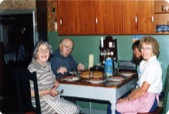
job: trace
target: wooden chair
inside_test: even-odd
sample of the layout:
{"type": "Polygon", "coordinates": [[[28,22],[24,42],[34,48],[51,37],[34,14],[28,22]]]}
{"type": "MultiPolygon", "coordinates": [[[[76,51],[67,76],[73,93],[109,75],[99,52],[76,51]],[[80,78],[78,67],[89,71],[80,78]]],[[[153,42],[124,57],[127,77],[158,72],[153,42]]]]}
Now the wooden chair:
{"type": "Polygon", "coordinates": [[[19,107],[17,107],[21,110],[19,112],[23,114],[41,114],[41,110],[39,96],[38,88],[37,83],[37,79],[36,74],[35,72],[31,73],[30,73],[28,69],[24,68],[20,68],[22,69],[18,69],[14,70],[15,77],[16,81],[16,85],[17,91],[18,101],[19,107]],[[30,81],[33,81],[34,87],[35,97],[36,103],[36,107],[33,107],[31,100],[30,83],[30,81]]]}
{"type": "Polygon", "coordinates": [[[167,101],[169,97],[168,92],[169,94],[169,64],[168,66],[166,76],[166,80],[164,84],[164,95],[163,104],[164,110],[163,114],[166,114],[169,108],[168,109],[168,105],[167,101]]]}

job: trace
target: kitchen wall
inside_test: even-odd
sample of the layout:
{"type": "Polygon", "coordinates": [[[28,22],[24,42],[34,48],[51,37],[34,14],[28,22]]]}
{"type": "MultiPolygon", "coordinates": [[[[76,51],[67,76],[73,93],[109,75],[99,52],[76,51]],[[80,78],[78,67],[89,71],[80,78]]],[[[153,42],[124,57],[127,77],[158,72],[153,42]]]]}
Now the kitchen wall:
{"type": "MultiPolygon", "coordinates": [[[[99,50],[100,38],[103,36],[58,36],[57,32],[48,32],[48,40],[51,45],[52,45],[53,49],[54,50],[58,48],[60,40],[67,37],[72,39],[73,40],[75,45],[74,46],[72,54],[76,61],[84,64],[87,69],[88,67],[88,58],[89,54],[94,54],[94,62],[95,64],[99,64],[99,54],[100,54],[99,50]]],[[[159,43],[160,47],[160,54],[158,58],[161,64],[163,73],[163,82],[165,82],[166,73],[167,67],[169,63],[169,44],[169,35],[151,35],[155,38],[156,38],[159,43]]],[[[132,56],[132,48],[131,50],[133,35],[119,35],[117,36],[111,36],[115,39],[117,39],[118,51],[118,59],[121,60],[131,60],[132,56]]],[[[106,108],[107,104],[104,104],[94,103],[93,108],[95,109],[102,110],[106,110],[106,108]]],[[[87,108],[88,108],[89,104],[88,102],[84,102],[79,104],[82,105],[80,106],[87,108]]],[[[104,35],[103,37],[105,37],[104,35]]]]}
{"type": "MultiPolygon", "coordinates": [[[[59,41],[63,39],[63,38],[67,38],[67,37],[72,39],[74,43],[75,44],[73,49],[72,54],[77,62],[81,62],[86,66],[84,67],[88,68],[88,58],[89,54],[94,54],[94,63],[96,64],[100,64],[99,60],[99,56],[100,52],[99,50],[100,38],[103,36],[58,36],[57,32],[48,32],[48,40],[51,45],[52,45],[53,49],[53,50],[57,49],[59,45],[59,41]]],[[[111,36],[115,39],[117,39],[118,51],[118,60],[131,60],[132,56],[132,48],[131,50],[133,35],[119,35],[117,36],[111,36]]],[[[158,58],[161,64],[163,72],[163,81],[165,80],[166,70],[169,63],[168,58],[169,60],[169,45],[168,47],[169,41],[169,35],[152,35],[152,37],[156,38],[159,43],[160,47],[160,54],[158,58]]],[[[103,37],[105,37],[104,35],[103,37]]]]}
{"type": "Polygon", "coordinates": [[[0,9],[3,10],[9,9],[7,10],[12,9],[34,9],[36,6],[35,1],[37,0],[3,0],[0,5],[0,9]]]}

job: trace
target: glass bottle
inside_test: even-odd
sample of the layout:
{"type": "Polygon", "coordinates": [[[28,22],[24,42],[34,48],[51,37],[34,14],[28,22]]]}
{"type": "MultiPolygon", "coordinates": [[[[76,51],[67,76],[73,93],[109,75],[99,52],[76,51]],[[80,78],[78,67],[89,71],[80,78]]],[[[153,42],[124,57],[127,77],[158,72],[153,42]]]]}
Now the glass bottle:
{"type": "Polygon", "coordinates": [[[107,57],[105,63],[105,72],[106,78],[110,78],[108,77],[113,75],[113,61],[111,57],[107,57]]]}

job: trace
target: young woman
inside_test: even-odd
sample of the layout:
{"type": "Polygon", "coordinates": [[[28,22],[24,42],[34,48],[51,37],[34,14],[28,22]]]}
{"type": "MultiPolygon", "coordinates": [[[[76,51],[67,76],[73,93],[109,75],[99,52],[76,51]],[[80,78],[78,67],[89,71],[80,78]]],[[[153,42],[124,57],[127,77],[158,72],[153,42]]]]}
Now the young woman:
{"type": "MultiPolygon", "coordinates": [[[[36,72],[37,76],[38,85],[40,100],[41,106],[41,110],[42,114],[79,114],[80,110],[80,108],[81,107],[77,106],[71,102],[70,102],[59,97],[58,92],[57,90],[56,90],[59,85],[59,82],[56,81],[55,76],[52,71],[50,63],[48,61],[49,58],[51,53],[52,53],[50,45],[47,42],[41,41],[35,45],[32,61],[29,65],[28,68],[30,72],[36,72]]],[[[32,102],[34,105],[35,107],[35,102],[33,88],[33,83],[31,83],[31,90],[32,102]]]]}
{"type": "Polygon", "coordinates": [[[133,64],[134,63],[137,65],[139,65],[142,59],[141,52],[139,48],[140,42],[140,40],[138,40],[136,41],[132,44],[133,55],[132,60],[133,64]]]}

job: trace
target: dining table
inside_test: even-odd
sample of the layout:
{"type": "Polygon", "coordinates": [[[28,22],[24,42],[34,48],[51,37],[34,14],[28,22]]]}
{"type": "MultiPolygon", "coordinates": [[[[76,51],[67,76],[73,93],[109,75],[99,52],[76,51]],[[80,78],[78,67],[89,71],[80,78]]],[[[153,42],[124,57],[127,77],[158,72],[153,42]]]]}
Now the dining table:
{"type": "Polygon", "coordinates": [[[129,76],[123,76],[124,79],[122,80],[111,80],[103,79],[103,82],[101,83],[94,83],[90,80],[94,80],[92,79],[88,79],[78,78],[78,80],[65,80],[64,77],[63,77],[59,79],[58,80],[60,84],[59,88],[58,86],[58,91],[64,90],[64,92],[59,96],[64,97],[69,97],[87,99],[92,100],[105,101],[109,101],[107,102],[111,103],[111,108],[112,114],[115,114],[116,108],[116,103],[118,99],[134,88],[135,88],[138,77],[136,73],[133,74],[129,76]]]}

